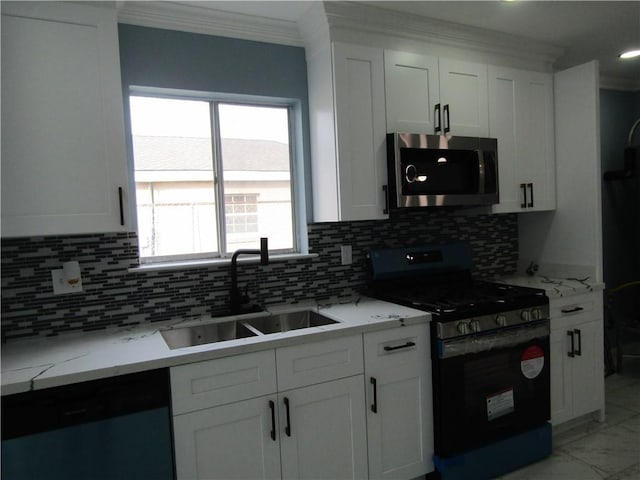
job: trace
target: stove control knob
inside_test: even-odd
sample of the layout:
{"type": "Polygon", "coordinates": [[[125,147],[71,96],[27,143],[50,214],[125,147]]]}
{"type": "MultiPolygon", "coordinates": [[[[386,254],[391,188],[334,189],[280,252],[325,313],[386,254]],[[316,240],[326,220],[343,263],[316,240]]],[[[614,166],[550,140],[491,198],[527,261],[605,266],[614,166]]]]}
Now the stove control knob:
{"type": "Polygon", "coordinates": [[[475,320],[474,320],[469,323],[469,330],[472,332],[478,332],[481,330],[480,323],[479,321],[475,320]]]}
{"type": "Polygon", "coordinates": [[[502,314],[500,314],[495,317],[495,321],[496,325],[503,327],[506,326],[507,322],[507,318],[506,315],[502,314]]]}
{"type": "Polygon", "coordinates": [[[522,320],[526,322],[530,321],[531,319],[531,315],[529,311],[527,310],[523,310],[520,315],[522,320]]]}
{"type": "Polygon", "coordinates": [[[469,324],[461,322],[457,324],[457,329],[459,333],[464,334],[468,334],[469,332],[469,324]]]}
{"type": "Polygon", "coordinates": [[[536,308],[532,309],[531,313],[533,320],[538,320],[542,319],[542,312],[540,308],[536,308]]]}

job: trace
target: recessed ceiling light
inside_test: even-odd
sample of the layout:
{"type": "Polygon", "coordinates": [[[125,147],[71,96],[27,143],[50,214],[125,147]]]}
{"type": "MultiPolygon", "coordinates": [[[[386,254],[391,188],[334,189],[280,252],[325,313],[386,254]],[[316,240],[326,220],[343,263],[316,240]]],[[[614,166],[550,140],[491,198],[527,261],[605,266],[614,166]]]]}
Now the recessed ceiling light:
{"type": "Polygon", "coordinates": [[[619,55],[619,58],[623,59],[627,59],[634,58],[640,56],[640,49],[635,49],[637,50],[631,50],[624,52],[619,55]]]}

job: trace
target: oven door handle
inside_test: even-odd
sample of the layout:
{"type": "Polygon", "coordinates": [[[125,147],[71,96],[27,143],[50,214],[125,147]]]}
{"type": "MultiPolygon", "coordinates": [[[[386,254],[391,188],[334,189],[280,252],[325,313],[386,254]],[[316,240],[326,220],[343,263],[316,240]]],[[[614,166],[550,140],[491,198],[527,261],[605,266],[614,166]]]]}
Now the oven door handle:
{"type": "Polygon", "coordinates": [[[574,335],[574,331],[567,331],[567,334],[570,338],[571,342],[570,346],[571,345],[570,349],[568,352],[568,356],[573,358],[575,355],[575,348],[574,335]]]}
{"type": "Polygon", "coordinates": [[[405,344],[391,347],[392,346],[386,346],[382,349],[387,352],[393,351],[401,349],[414,347],[416,345],[415,342],[409,341],[408,340],[405,344]]]}

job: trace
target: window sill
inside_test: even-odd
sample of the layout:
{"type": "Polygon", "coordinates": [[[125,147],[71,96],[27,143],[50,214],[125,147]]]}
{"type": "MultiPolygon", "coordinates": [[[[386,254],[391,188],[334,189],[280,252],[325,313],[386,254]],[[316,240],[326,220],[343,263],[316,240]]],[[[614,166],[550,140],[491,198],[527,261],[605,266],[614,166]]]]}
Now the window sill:
{"type": "MultiPolygon", "coordinates": [[[[226,266],[231,264],[231,258],[222,258],[218,259],[181,261],[144,264],[127,269],[132,273],[139,273],[159,271],[178,270],[183,270],[222,266],[226,266]]],[[[291,253],[287,254],[275,254],[269,256],[269,263],[303,259],[317,258],[319,255],[315,253],[301,254],[303,253],[291,253]]],[[[259,256],[248,256],[238,257],[237,263],[259,263],[259,256]]]]}

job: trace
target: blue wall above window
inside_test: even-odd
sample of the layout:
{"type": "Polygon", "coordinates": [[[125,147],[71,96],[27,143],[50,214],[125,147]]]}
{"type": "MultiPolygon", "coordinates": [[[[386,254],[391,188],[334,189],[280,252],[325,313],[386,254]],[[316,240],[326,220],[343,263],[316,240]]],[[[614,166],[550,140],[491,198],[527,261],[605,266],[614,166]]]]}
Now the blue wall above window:
{"type": "Polygon", "coordinates": [[[126,85],[139,85],[190,90],[295,98],[307,104],[307,74],[304,48],[198,34],[119,24],[119,33],[121,64],[123,81],[126,85]]]}
{"type": "MultiPolygon", "coordinates": [[[[301,130],[296,139],[296,154],[303,159],[305,176],[303,188],[306,192],[311,192],[307,71],[304,48],[215,36],[120,24],[119,31],[120,58],[123,89],[126,99],[130,86],[137,86],[268,97],[296,100],[298,104],[295,109],[301,125],[301,130]]],[[[306,197],[306,211],[311,214],[310,193],[306,197]]],[[[128,102],[125,101],[126,126],[129,126],[128,102]]]]}

